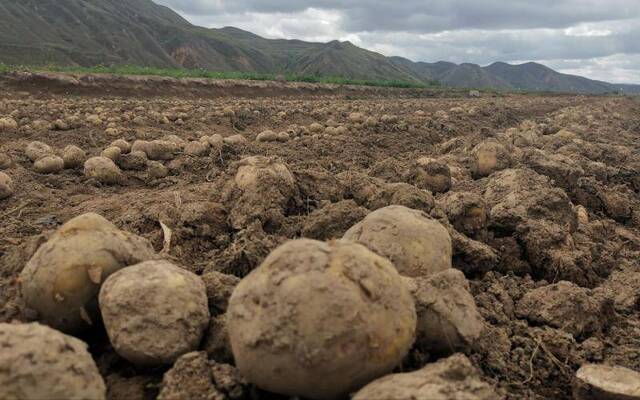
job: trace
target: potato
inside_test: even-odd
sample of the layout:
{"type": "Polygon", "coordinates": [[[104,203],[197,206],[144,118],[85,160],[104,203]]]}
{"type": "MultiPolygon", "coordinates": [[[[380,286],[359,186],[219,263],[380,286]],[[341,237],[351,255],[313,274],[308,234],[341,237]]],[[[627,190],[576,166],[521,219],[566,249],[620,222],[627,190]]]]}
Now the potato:
{"type": "Polygon", "coordinates": [[[198,141],[194,141],[187,143],[184,150],[185,154],[198,157],[207,155],[209,151],[208,144],[206,145],[198,141]]]}
{"type": "Polygon", "coordinates": [[[355,225],[344,234],[343,239],[363,244],[370,249],[380,255],[389,258],[401,275],[411,277],[428,276],[452,268],[452,242],[448,231],[437,221],[429,217],[423,212],[400,206],[389,206],[372,212],[359,223],[355,225]]]}
{"type": "Polygon", "coordinates": [[[15,130],[18,129],[18,125],[16,121],[13,118],[9,117],[2,117],[4,118],[0,118],[0,132],[5,131],[15,130]]]}
{"type": "Polygon", "coordinates": [[[0,200],[6,199],[12,196],[14,192],[12,179],[6,174],[2,172],[0,172],[0,200]]]}
{"type": "Polygon", "coordinates": [[[309,127],[310,132],[313,133],[319,133],[323,131],[324,129],[324,128],[321,124],[317,123],[312,123],[309,127]]]}
{"type": "Polygon", "coordinates": [[[286,165],[273,159],[258,156],[243,158],[239,163],[239,167],[234,179],[228,183],[223,194],[224,202],[230,209],[230,219],[234,228],[242,229],[257,220],[266,225],[278,225],[283,218],[283,213],[288,204],[297,194],[294,176],[286,165]]]}
{"type": "Polygon", "coordinates": [[[112,273],[126,266],[154,258],[155,254],[149,242],[135,235],[120,230],[98,214],[88,213],[75,218],[66,223],[44,244],[40,247],[26,265],[20,275],[21,293],[27,307],[37,312],[39,319],[50,326],[65,332],[77,332],[91,325],[98,319],[97,296],[102,281],[112,273]]]}
{"type": "Polygon", "coordinates": [[[256,140],[259,142],[273,142],[278,141],[278,134],[275,132],[271,130],[266,130],[257,135],[256,140]]]}
{"type": "Polygon", "coordinates": [[[53,155],[54,153],[53,149],[48,145],[44,143],[37,141],[32,142],[26,147],[25,152],[26,156],[32,161],[34,162],[41,158],[49,155],[53,155]]]}
{"type": "Polygon", "coordinates": [[[64,164],[64,168],[71,169],[77,168],[83,165],[86,159],[86,155],[85,151],[74,145],[69,145],[64,148],[62,157],[64,164]]]}
{"type": "Polygon", "coordinates": [[[135,170],[139,171],[143,170],[147,168],[148,159],[146,153],[139,151],[132,151],[127,154],[123,154],[118,160],[118,166],[125,170],[135,170]]]}
{"type": "Polygon", "coordinates": [[[242,135],[238,134],[234,135],[224,138],[223,141],[225,144],[234,145],[246,144],[248,141],[248,139],[242,135]]]}
{"type": "Polygon", "coordinates": [[[151,179],[160,179],[164,178],[168,176],[169,172],[168,168],[160,162],[156,161],[148,161],[147,165],[147,169],[148,175],[151,179]]]}
{"type": "Polygon", "coordinates": [[[64,160],[60,157],[54,155],[50,155],[41,158],[36,161],[33,166],[35,171],[42,174],[50,174],[59,172],[64,169],[64,160]]]}
{"type": "Polygon", "coordinates": [[[132,147],[128,142],[123,139],[118,139],[111,143],[112,144],[108,147],[117,147],[121,149],[121,154],[126,154],[130,152],[132,147]]]}
{"type": "Polygon", "coordinates": [[[215,134],[208,137],[208,141],[211,146],[215,148],[219,148],[223,143],[224,142],[224,138],[219,134],[215,134]]]}
{"type": "Polygon", "coordinates": [[[469,192],[458,192],[454,193],[449,193],[438,200],[438,203],[445,212],[449,220],[456,230],[472,238],[476,237],[486,230],[489,215],[488,208],[482,196],[469,192]]]}
{"type": "Polygon", "coordinates": [[[102,151],[101,156],[109,159],[115,162],[117,162],[120,157],[123,151],[119,148],[121,147],[112,146],[107,148],[102,151]]]}
{"type": "Polygon", "coordinates": [[[196,350],[208,325],[210,316],[205,285],[201,278],[190,272],[165,261],[148,261],[117,271],[107,279],[100,290],[99,299],[100,309],[108,335],[115,350],[120,356],[137,365],[158,365],[171,364],[181,355],[196,350]]]}
{"type": "Polygon", "coordinates": [[[290,396],[298,396],[314,399],[336,399],[346,395],[398,365],[413,343],[416,324],[415,306],[407,288],[389,261],[375,254],[359,244],[339,241],[327,243],[304,239],[289,242],[273,251],[262,264],[239,283],[231,296],[227,313],[227,324],[236,366],[248,381],[266,390],[290,396]]]}
{"type": "Polygon", "coordinates": [[[631,369],[620,366],[600,364],[583,364],[576,373],[572,383],[573,393],[574,400],[632,400],[640,398],[640,373],[631,369]]]}
{"type": "Polygon", "coordinates": [[[493,386],[483,381],[480,373],[466,356],[462,354],[457,354],[448,358],[439,360],[434,363],[430,363],[418,371],[388,375],[369,384],[354,395],[353,400],[494,400],[504,398],[496,393],[493,386]]]}
{"type": "Polygon", "coordinates": [[[477,145],[472,152],[472,173],[474,177],[479,178],[488,176],[495,172],[508,168],[511,163],[511,155],[502,144],[492,141],[486,141],[477,145]]]}
{"type": "Polygon", "coordinates": [[[108,184],[116,184],[122,181],[122,175],[121,171],[115,163],[111,159],[104,157],[93,157],[86,161],[84,165],[84,173],[87,178],[96,180],[101,183],[108,184]]]}
{"type": "Polygon", "coordinates": [[[456,269],[451,268],[429,277],[405,278],[405,282],[409,288],[414,298],[417,314],[417,345],[431,354],[446,355],[469,348],[480,336],[485,326],[484,320],[478,310],[473,297],[470,292],[469,284],[462,272],[456,269]]]}
{"type": "Polygon", "coordinates": [[[431,159],[419,159],[413,175],[413,179],[416,186],[421,189],[428,190],[434,193],[443,193],[448,191],[451,187],[452,183],[451,172],[447,164],[431,159]]]}
{"type": "Polygon", "coordinates": [[[10,156],[6,154],[2,153],[0,153],[0,170],[4,170],[10,168],[13,164],[13,162],[10,156]]]}
{"type": "Polygon", "coordinates": [[[132,146],[131,151],[143,151],[150,160],[172,160],[180,150],[180,146],[175,142],[164,140],[155,140],[150,142],[148,141],[136,140],[132,146]]]}
{"type": "Polygon", "coordinates": [[[0,384],[0,399],[93,399],[98,400],[106,398],[106,387],[95,363],[88,351],[85,343],[77,339],[37,323],[23,324],[14,324],[0,323],[0,384]]]}

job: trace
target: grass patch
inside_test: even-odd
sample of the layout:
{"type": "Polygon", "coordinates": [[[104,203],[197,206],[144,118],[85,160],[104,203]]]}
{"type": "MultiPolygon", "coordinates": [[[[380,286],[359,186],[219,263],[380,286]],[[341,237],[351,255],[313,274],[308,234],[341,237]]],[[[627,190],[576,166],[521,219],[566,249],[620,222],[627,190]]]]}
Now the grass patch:
{"type": "MultiPolygon", "coordinates": [[[[126,66],[106,66],[84,67],[50,65],[46,66],[10,66],[0,63],[0,74],[16,70],[24,70],[54,72],[106,74],[123,75],[142,75],[178,78],[238,79],[243,80],[272,81],[277,79],[279,75],[247,72],[230,72],[212,71],[201,69],[171,69],[125,65],[126,66]]],[[[340,77],[318,76],[284,75],[284,79],[289,82],[300,82],[347,85],[405,88],[432,88],[441,86],[438,82],[423,83],[406,81],[390,80],[365,80],[351,79],[340,77]]]]}

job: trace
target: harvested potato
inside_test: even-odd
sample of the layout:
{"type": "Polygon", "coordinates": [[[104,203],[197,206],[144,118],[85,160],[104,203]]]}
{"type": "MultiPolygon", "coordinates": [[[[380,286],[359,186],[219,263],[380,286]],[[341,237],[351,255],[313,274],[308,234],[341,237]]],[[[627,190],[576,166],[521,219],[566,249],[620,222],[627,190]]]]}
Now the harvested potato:
{"type": "Polygon", "coordinates": [[[438,200],[438,202],[445,212],[449,220],[456,230],[472,238],[476,237],[483,232],[486,228],[488,220],[488,208],[482,196],[469,192],[457,192],[455,193],[450,193],[438,200]]]}
{"type": "Polygon", "coordinates": [[[69,145],[64,148],[62,157],[64,164],[64,168],[70,169],[77,168],[83,165],[86,159],[86,155],[85,151],[78,147],[73,145],[69,145]]]}
{"type": "Polygon", "coordinates": [[[452,243],[448,231],[437,221],[429,217],[423,212],[400,206],[389,206],[372,212],[359,223],[355,225],[344,234],[343,239],[363,244],[370,249],[380,255],[390,259],[401,275],[412,277],[427,276],[452,268],[452,243]]]}
{"type": "Polygon", "coordinates": [[[486,141],[477,145],[472,152],[472,174],[477,178],[488,176],[495,172],[508,168],[511,163],[511,156],[507,149],[502,144],[492,141],[486,141]]]}
{"type": "Polygon", "coordinates": [[[37,141],[32,142],[26,147],[25,152],[26,156],[32,161],[34,162],[41,158],[49,155],[53,155],[54,153],[53,149],[48,145],[44,143],[37,141]]]}
{"type": "Polygon", "coordinates": [[[14,192],[12,179],[6,174],[2,172],[0,172],[0,200],[2,200],[8,198],[12,196],[14,192]]]}
{"type": "Polygon", "coordinates": [[[4,131],[15,130],[19,127],[17,123],[13,118],[9,117],[2,117],[4,118],[0,118],[0,131],[4,131]]]}
{"type": "Polygon", "coordinates": [[[166,140],[160,140],[148,141],[136,140],[132,146],[131,151],[141,151],[145,153],[150,160],[172,160],[180,150],[180,146],[174,142],[166,140]]]}
{"type": "Polygon", "coordinates": [[[216,134],[209,136],[208,139],[209,144],[213,147],[216,148],[220,147],[224,142],[224,138],[219,134],[216,134]]]}
{"type": "Polygon", "coordinates": [[[115,350],[120,356],[137,365],[159,365],[170,364],[183,354],[196,350],[208,325],[210,316],[205,285],[201,278],[190,272],[165,261],[148,261],[119,270],[107,278],[100,291],[99,298],[100,309],[108,335],[115,350]]]}
{"type": "Polygon", "coordinates": [[[105,157],[93,157],[86,161],[84,165],[84,173],[87,178],[92,179],[96,179],[98,182],[106,184],[116,184],[122,181],[122,173],[118,166],[110,159],[105,157]]]}
{"type": "Polygon", "coordinates": [[[208,142],[207,145],[206,145],[198,141],[194,141],[187,143],[184,149],[185,154],[193,156],[198,156],[198,157],[207,155],[209,151],[208,142]]]}
{"type": "Polygon", "coordinates": [[[97,296],[102,281],[112,273],[126,266],[154,258],[154,251],[148,241],[130,233],[121,231],[101,216],[93,213],[88,213],[75,218],[66,223],[44,244],[37,251],[26,265],[20,275],[21,293],[27,307],[37,312],[39,319],[48,325],[66,332],[77,332],[94,323],[98,319],[97,296]]]}
{"type": "Polygon", "coordinates": [[[35,162],[33,167],[36,172],[43,174],[50,174],[59,172],[64,169],[64,160],[60,157],[53,155],[49,155],[39,159],[35,162]]]}
{"type": "Polygon", "coordinates": [[[451,171],[447,164],[431,159],[419,159],[413,174],[413,180],[416,186],[421,189],[428,190],[434,193],[442,193],[446,192],[450,189],[452,184],[451,171]]]}
{"type": "Polygon", "coordinates": [[[227,184],[224,195],[224,202],[231,208],[230,219],[234,228],[240,229],[246,227],[251,223],[257,220],[265,224],[276,225],[280,223],[287,205],[297,193],[297,189],[295,185],[295,179],[286,165],[266,157],[255,156],[246,158],[240,161],[238,170],[234,179],[227,184]]]}
{"type": "Polygon", "coordinates": [[[577,371],[572,383],[573,393],[573,398],[577,400],[635,400],[640,399],[640,373],[631,369],[620,366],[599,364],[585,364],[577,371]]]}
{"type": "Polygon", "coordinates": [[[273,142],[278,141],[278,134],[275,132],[271,130],[266,130],[257,135],[256,140],[259,142],[273,142]]]}
{"type": "Polygon", "coordinates": [[[277,393],[314,399],[331,399],[340,398],[370,381],[392,370],[401,361],[413,342],[416,323],[414,304],[406,287],[390,262],[358,244],[340,241],[328,243],[303,239],[288,242],[271,253],[262,264],[238,284],[231,297],[227,314],[228,331],[237,367],[246,379],[261,388],[277,393]]]}
{"type": "Polygon", "coordinates": [[[112,144],[108,147],[116,147],[120,148],[122,154],[126,154],[130,152],[132,147],[128,142],[123,139],[118,139],[111,143],[112,144]]]}
{"type": "Polygon", "coordinates": [[[0,399],[93,399],[98,400],[106,398],[106,387],[95,363],[88,351],[85,343],[77,339],[37,323],[23,324],[14,324],[0,323],[0,384],[0,399]]]}
{"type": "Polygon", "coordinates": [[[156,161],[148,161],[147,165],[147,169],[148,175],[151,179],[161,179],[167,177],[169,173],[168,169],[165,165],[160,162],[156,161]]]}
{"type": "Polygon", "coordinates": [[[6,154],[2,153],[0,153],[0,170],[4,170],[7,169],[12,166],[13,162],[10,156],[6,154]]]}
{"type": "Polygon", "coordinates": [[[248,140],[247,138],[240,134],[236,134],[225,138],[223,140],[224,143],[230,145],[236,145],[245,144],[249,141],[248,140]]]}
{"type": "Polygon", "coordinates": [[[139,171],[143,170],[147,168],[148,159],[145,153],[141,151],[132,151],[127,154],[123,154],[118,160],[118,166],[125,170],[134,170],[139,171]]]}
{"type": "Polygon", "coordinates": [[[352,400],[493,400],[501,398],[491,385],[483,381],[480,373],[466,356],[462,354],[457,354],[448,358],[432,363],[417,371],[406,373],[399,373],[386,376],[371,383],[355,394],[352,400]]]}
{"type": "Polygon", "coordinates": [[[324,128],[321,124],[317,123],[312,123],[309,127],[310,132],[313,133],[319,133],[323,131],[324,129],[324,128]]]}
{"type": "Polygon", "coordinates": [[[428,277],[405,278],[405,282],[410,289],[415,301],[417,316],[417,337],[416,342],[421,348],[434,354],[443,355],[465,350],[471,346],[480,336],[485,326],[484,320],[478,310],[470,290],[468,282],[461,271],[452,268],[428,277]]]}
{"type": "Polygon", "coordinates": [[[120,157],[123,151],[119,148],[121,147],[112,146],[107,148],[102,151],[101,156],[109,159],[115,162],[117,162],[120,157]]]}

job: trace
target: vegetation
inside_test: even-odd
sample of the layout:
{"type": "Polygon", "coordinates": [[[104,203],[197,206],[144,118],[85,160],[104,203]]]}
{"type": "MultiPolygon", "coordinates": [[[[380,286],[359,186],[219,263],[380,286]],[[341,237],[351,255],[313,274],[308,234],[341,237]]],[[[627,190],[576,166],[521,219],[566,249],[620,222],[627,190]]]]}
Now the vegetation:
{"type": "MultiPolygon", "coordinates": [[[[244,80],[269,81],[277,80],[279,75],[250,72],[235,72],[213,71],[202,69],[192,69],[144,67],[131,65],[117,66],[99,66],[91,67],[50,65],[46,66],[11,66],[0,63],[0,74],[16,70],[23,70],[57,72],[72,73],[91,73],[102,74],[159,76],[177,78],[239,79],[244,80]]],[[[352,79],[336,76],[288,75],[282,75],[287,82],[299,82],[366,86],[408,88],[423,88],[438,87],[439,83],[434,81],[427,84],[398,80],[366,80],[352,79]]]]}

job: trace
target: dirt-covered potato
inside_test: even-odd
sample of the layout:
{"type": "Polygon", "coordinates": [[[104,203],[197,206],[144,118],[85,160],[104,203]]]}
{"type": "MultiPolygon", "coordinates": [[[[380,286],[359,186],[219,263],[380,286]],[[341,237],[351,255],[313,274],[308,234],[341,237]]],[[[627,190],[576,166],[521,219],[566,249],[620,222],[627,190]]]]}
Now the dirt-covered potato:
{"type": "Polygon", "coordinates": [[[196,350],[208,325],[210,316],[205,285],[201,278],[190,272],[165,261],[147,261],[121,270],[113,274],[104,282],[99,295],[99,304],[105,326],[114,349],[120,356],[137,365],[158,365],[171,364],[181,355],[196,350]]]}
{"type": "Polygon", "coordinates": [[[410,293],[391,263],[358,244],[340,241],[328,243],[302,239],[289,242],[274,250],[261,265],[238,284],[231,297],[227,314],[228,330],[236,365],[247,380],[261,388],[277,393],[314,399],[335,399],[352,392],[373,379],[391,371],[401,361],[413,342],[416,324],[415,308],[410,293]]]}
{"type": "Polygon", "coordinates": [[[427,158],[421,158],[416,163],[413,173],[413,181],[418,188],[430,191],[434,193],[442,193],[446,192],[451,188],[452,182],[451,171],[448,165],[439,161],[427,158]]]}
{"type": "Polygon", "coordinates": [[[600,364],[584,364],[576,373],[572,383],[573,397],[576,400],[635,400],[640,399],[640,373],[634,370],[620,366],[600,364]]]}
{"type": "Polygon", "coordinates": [[[84,173],[87,178],[96,180],[101,183],[108,184],[118,184],[122,179],[122,173],[118,166],[110,159],[105,157],[92,157],[84,163],[84,173]]]}
{"type": "Polygon", "coordinates": [[[0,200],[2,200],[8,198],[12,196],[14,192],[13,185],[13,180],[6,174],[2,172],[0,172],[0,200]]]}
{"type": "Polygon", "coordinates": [[[278,141],[278,134],[275,132],[271,130],[266,130],[257,135],[256,140],[256,141],[261,142],[274,142],[278,141]]]}
{"type": "Polygon", "coordinates": [[[0,399],[83,399],[100,400],[106,398],[106,387],[95,363],[88,351],[85,343],[77,339],[37,323],[23,324],[14,324],[0,323],[0,399]]]}
{"type": "Polygon", "coordinates": [[[142,141],[137,139],[132,146],[131,151],[143,151],[150,160],[172,160],[180,150],[180,145],[174,142],[166,140],[142,141]]]}
{"type": "Polygon", "coordinates": [[[427,365],[420,370],[407,373],[399,373],[386,376],[371,383],[354,395],[353,400],[494,400],[504,398],[497,393],[492,386],[482,380],[480,372],[476,369],[468,358],[462,354],[457,354],[427,365]]]}
{"type": "Polygon", "coordinates": [[[121,153],[124,154],[128,154],[131,150],[131,146],[128,142],[123,139],[118,139],[111,143],[109,147],[117,147],[121,149],[121,153]]]}
{"type": "Polygon", "coordinates": [[[117,162],[120,157],[122,153],[122,151],[120,147],[112,146],[105,149],[101,152],[101,156],[109,159],[115,162],[117,162]]]}
{"type": "Polygon", "coordinates": [[[414,298],[418,320],[417,325],[416,343],[420,348],[439,355],[451,354],[457,351],[462,351],[470,347],[480,336],[485,326],[484,320],[478,310],[473,297],[470,292],[469,284],[462,272],[452,268],[429,277],[404,278],[414,298]]]}
{"type": "Polygon", "coordinates": [[[294,177],[286,165],[269,158],[258,156],[244,158],[239,163],[239,167],[234,179],[227,184],[224,195],[224,203],[228,205],[231,210],[230,219],[234,228],[239,229],[245,228],[254,221],[258,220],[265,224],[279,224],[288,203],[294,198],[297,193],[294,177]]]}
{"type": "Polygon", "coordinates": [[[63,152],[62,157],[64,164],[64,168],[70,169],[77,168],[83,165],[86,159],[86,155],[85,151],[78,147],[74,145],[69,145],[64,148],[63,152]]]}
{"type": "Polygon", "coordinates": [[[45,156],[39,159],[34,163],[33,167],[36,172],[43,174],[51,174],[59,172],[64,169],[64,161],[61,157],[53,155],[48,155],[50,156],[45,156]]]}
{"type": "Polygon", "coordinates": [[[169,169],[165,165],[158,161],[147,161],[147,170],[148,176],[152,179],[161,179],[167,177],[169,173],[169,169]]]}
{"type": "Polygon", "coordinates": [[[53,149],[48,145],[44,143],[37,141],[33,141],[26,147],[25,152],[26,156],[32,161],[34,162],[41,158],[49,155],[53,155],[54,153],[53,149]]]}
{"type": "Polygon", "coordinates": [[[500,143],[493,141],[486,141],[477,145],[472,152],[472,174],[478,178],[488,176],[497,171],[509,168],[511,161],[511,156],[508,150],[500,143]]]}
{"type": "Polygon", "coordinates": [[[88,213],[75,218],[66,223],[44,244],[37,251],[26,265],[20,276],[21,290],[23,298],[27,307],[36,311],[40,320],[53,327],[66,332],[76,332],[94,323],[98,319],[97,296],[100,287],[105,278],[121,268],[154,258],[154,252],[149,242],[138,236],[120,230],[101,216],[93,213],[88,213]]]}
{"type": "Polygon", "coordinates": [[[0,119],[0,131],[6,131],[15,130],[18,128],[18,124],[13,118],[9,117],[3,117],[1,118],[0,119]]]}
{"type": "Polygon", "coordinates": [[[4,170],[7,169],[13,165],[13,161],[10,156],[4,153],[0,153],[0,170],[4,170]]]}
{"type": "Polygon", "coordinates": [[[118,160],[118,166],[125,170],[135,170],[139,171],[143,170],[147,168],[148,159],[145,152],[140,151],[132,151],[127,154],[123,154],[118,160]]]}
{"type": "Polygon", "coordinates": [[[469,192],[457,192],[453,193],[449,193],[438,200],[438,203],[447,215],[448,219],[456,230],[472,238],[478,237],[486,228],[489,216],[488,208],[482,196],[469,192]]]}
{"type": "Polygon", "coordinates": [[[187,143],[184,149],[185,154],[198,157],[207,155],[209,151],[208,141],[206,145],[199,141],[194,141],[187,143]]]}
{"type": "Polygon", "coordinates": [[[448,231],[437,221],[432,219],[423,212],[400,206],[389,206],[372,212],[364,219],[346,232],[342,239],[363,244],[374,252],[391,260],[401,275],[411,277],[428,276],[443,271],[452,267],[452,243],[448,231]]]}

